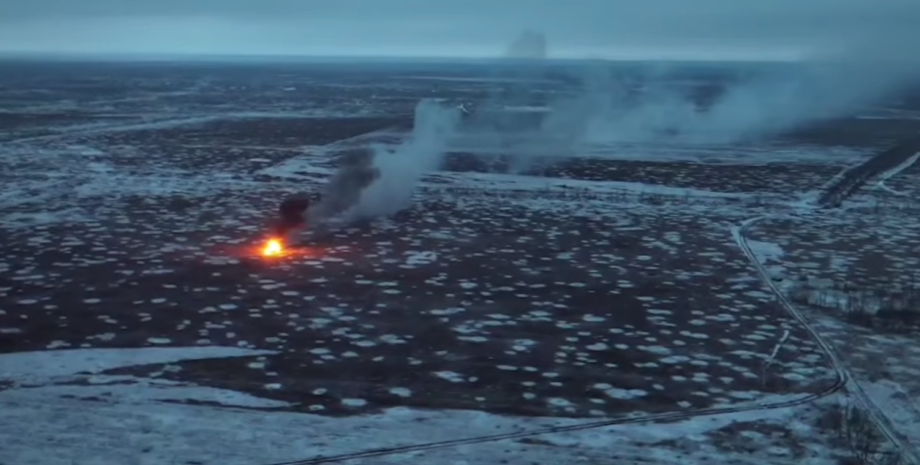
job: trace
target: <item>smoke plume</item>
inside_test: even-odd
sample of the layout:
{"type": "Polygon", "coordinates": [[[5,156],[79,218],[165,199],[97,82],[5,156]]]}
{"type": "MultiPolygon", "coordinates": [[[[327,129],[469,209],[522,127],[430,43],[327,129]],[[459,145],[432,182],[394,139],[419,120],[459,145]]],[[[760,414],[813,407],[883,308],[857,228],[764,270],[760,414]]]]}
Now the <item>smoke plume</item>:
{"type": "Polygon", "coordinates": [[[539,59],[545,59],[547,56],[547,40],[545,34],[530,30],[526,30],[509,45],[505,57],[512,59],[524,59],[528,60],[539,59]]]}
{"type": "Polygon", "coordinates": [[[693,87],[679,87],[666,80],[649,82],[640,94],[632,95],[622,92],[585,92],[584,97],[601,103],[590,109],[588,114],[568,111],[571,106],[557,104],[552,117],[569,121],[581,132],[579,139],[586,143],[630,143],[669,142],[685,144],[727,144],[749,140],[767,138],[819,120],[848,116],[858,112],[864,107],[884,102],[915,84],[920,76],[920,67],[903,62],[877,61],[868,56],[848,57],[815,60],[791,65],[778,65],[770,69],[762,69],[724,84],[709,102],[700,102],[693,87]]]}
{"type": "Polygon", "coordinates": [[[567,78],[559,80],[558,91],[546,91],[546,79],[558,79],[558,62],[555,74],[548,72],[546,36],[535,32],[525,32],[508,47],[506,57],[533,59],[525,66],[510,66],[502,91],[492,92],[465,121],[460,121],[460,111],[430,100],[420,101],[415,110],[411,136],[399,146],[376,146],[345,164],[330,182],[325,198],[311,213],[320,218],[338,216],[346,221],[388,216],[411,205],[415,189],[424,175],[441,167],[446,151],[462,149],[510,155],[511,171],[523,171],[538,163],[550,163],[578,154],[589,146],[613,144],[728,144],[769,137],[821,119],[847,116],[896,95],[919,82],[920,64],[909,45],[920,42],[920,32],[892,35],[869,34],[870,39],[854,40],[823,47],[801,62],[769,65],[737,63],[701,74],[689,71],[685,65],[660,63],[636,72],[636,66],[597,61],[569,65],[567,78]],[[542,111],[507,111],[513,107],[538,108],[542,111]]]}
{"type": "MultiPolygon", "coordinates": [[[[825,43],[797,62],[768,64],[756,63],[720,64],[718,71],[701,74],[691,72],[686,64],[665,62],[628,65],[599,61],[570,64],[567,68],[568,78],[578,84],[557,96],[538,95],[521,73],[527,71],[532,81],[545,78],[548,72],[538,66],[515,69],[517,83],[513,89],[495,93],[481,106],[491,108],[492,112],[480,111],[466,129],[467,139],[489,144],[484,151],[505,153],[510,159],[512,170],[526,170],[535,163],[546,162],[576,154],[590,146],[613,144],[730,144],[773,137],[817,121],[850,116],[869,106],[881,104],[920,83],[920,61],[909,44],[920,43],[920,29],[906,31],[854,31],[851,38],[825,43]],[[501,109],[531,103],[542,98],[544,109],[539,116],[515,114],[501,109]]],[[[511,45],[510,50],[526,49],[521,43],[538,42],[525,34],[511,45]]]]}
{"type": "Polygon", "coordinates": [[[354,221],[389,216],[412,205],[413,193],[424,175],[438,169],[443,162],[448,141],[454,134],[459,121],[459,109],[446,107],[433,100],[421,100],[414,110],[414,125],[410,136],[398,146],[375,145],[363,152],[357,152],[344,157],[340,166],[330,179],[320,202],[311,208],[307,215],[311,221],[328,225],[333,223],[346,224],[354,221]]]}
{"type": "Polygon", "coordinates": [[[411,205],[414,192],[423,176],[440,168],[444,160],[448,141],[454,134],[458,126],[460,114],[458,109],[444,106],[433,100],[423,100],[415,107],[413,131],[408,139],[394,148],[379,145],[374,147],[373,165],[379,172],[379,177],[363,191],[353,213],[358,217],[370,218],[390,215],[411,205]]]}

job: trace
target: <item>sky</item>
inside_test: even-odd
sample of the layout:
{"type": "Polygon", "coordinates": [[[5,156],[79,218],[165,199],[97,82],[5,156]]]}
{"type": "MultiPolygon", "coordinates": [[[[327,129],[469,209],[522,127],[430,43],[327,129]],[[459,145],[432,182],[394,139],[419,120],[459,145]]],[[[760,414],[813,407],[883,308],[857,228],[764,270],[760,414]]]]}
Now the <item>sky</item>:
{"type": "MultiPolygon", "coordinates": [[[[542,46],[510,46],[524,34],[545,38],[547,55],[554,58],[792,60],[834,48],[861,47],[884,36],[888,44],[912,42],[911,49],[920,43],[920,0],[144,0],[0,0],[0,52],[29,53],[306,55],[322,56],[501,57],[513,49],[513,54],[541,53],[542,46]]],[[[903,47],[897,53],[914,54],[903,47]]]]}

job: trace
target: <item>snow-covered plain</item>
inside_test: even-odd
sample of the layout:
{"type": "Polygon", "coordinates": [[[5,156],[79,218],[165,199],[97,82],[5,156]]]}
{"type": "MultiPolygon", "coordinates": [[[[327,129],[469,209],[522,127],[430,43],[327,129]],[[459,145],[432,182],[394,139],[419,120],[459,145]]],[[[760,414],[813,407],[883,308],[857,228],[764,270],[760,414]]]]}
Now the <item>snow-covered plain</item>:
{"type": "MultiPolygon", "coordinates": [[[[341,299],[350,291],[330,285],[337,271],[378,266],[355,255],[362,233],[344,237],[352,243],[305,260],[311,268],[327,270],[304,291],[289,289],[282,278],[265,279],[235,296],[213,283],[243,280],[229,271],[246,260],[230,255],[208,284],[192,284],[193,276],[173,276],[176,259],[214,258],[218,244],[247,245],[259,228],[254,222],[274,200],[258,201],[267,178],[283,193],[318,185],[328,176],[334,155],[372,143],[397,143],[401,133],[386,128],[330,143],[274,148],[269,144],[225,146],[162,140],[176,145],[132,144],[136,131],[195,130],[228,119],[291,116],[279,110],[228,112],[224,116],[176,117],[165,107],[157,120],[73,125],[22,138],[0,148],[0,161],[16,169],[0,196],[1,233],[10,254],[0,265],[0,340],[32,348],[0,355],[0,464],[11,465],[350,463],[471,464],[836,464],[855,453],[841,436],[840,406],[855,406],[881,414],[902,447],[915,448],[920,432],[918,349],[915,337],[866,331],[809,307],[811,325],[841,356],[842,365],[830,367],[813,339],[793,317],[771,307],[776,298],[737,245],[747,246],[779,291],[794,294],[792,282],[805,273],[822,282],[837,282],[844,265],[859,279],[881,274],[892,283],[912,268],[915,220],[882,214],[868,218],[854,211],[825,216],[807,202],[827,179],[806,174],[774,192],[747,193],[717,186],[693,187],[474,172],[431,172],[417,191],[418,205],[435,207],[407,220],[380,223],[382,238],[363,251],[395,269],[427,273],[434,293],[452,291],[461,303],[509,291],[531,308],[525,310],[438,308],[417,316],[452,325],[452,337],[474,345],[507,338],[500,331],[551,322],[561,337],[551,343],[523,337],[490,357],[504,380],[527,375],[511,393],[556,415],[502,415],[473,409],[487,403],[487,389],[472,395],[466,410],[374,405],[386,395],[411,405],[431,394],[403,385],[385,385],[386,393],[376,397],[335,393],[336,416],[324,386],[292,391],[272,365],[271,356],[303,357],[301,383],[313,370],[340,360],[384,357],[370,352],[380,347],[401,347],[416,334],[404,327],[378,334],[362,320],[384,324],[394,313],[354,312],[345,299],[323,308],[322,318],[300,314],[314,298],[341,299]],[[80,285],[78,277],[46,268],[29,254],[59,242],[69,255],[53,258],[57,267],[93,270],[95,265],[125,276],[117,286],[128,286],[135,268],[151,271],[160,293],[185,292],[161,298],[136,289],[117,303],[96,283],[84,283],[86,293],[68,296],[73,307],[105,308],[86,323],[41,288],[48,276],[59,288],[80,285]],[[461,261],[473,258],[497,271],[503,264],[523,273],[539,272],[524,238],[541,236],[546,261],[575,263],[568,275],[536,284],[563,293],[552,297],[511,272],[504,291],[481,269],[460,277],[461,261]],[[618,291],[607,309],[584,310],[562,300],[591,284],[618,291]],[[566,377],[600,366],[602,357],[617,351],[646,357],[602,365],[604,377],[580,387],[566,377]],[[708,286],[713,299],[703,303],[650,285],[658,281],[708,286]],[[327,341],[304,341],[317,324],[332,325],[349,340],[349,349],[331,350],[327,341]],[[182,378],[197,368],[238,363],[261,376],[257,390],[242,371],[204,376],[182,378]],[[597,330],[632,298],[651,323],[623,323],[597,330]],[[515,241],[457,246],[494,228],[524,231],[515,241]],[[539,344],[552,344],[554,366],[496,361],[534,353],[539,344]],[[579,398],[556,394],[565,386],[590,391],[598,410],[585,419],[579,398]],[[291,321],[269,337],[257,338],[244,329],[281,316],[291,321]],[[658,382],[617,378],[633,366],[667,374],[658,382]],[[605,232],[593,234],[538,220],[551,215],[605,232]],[[650,395],[674,400],[678,415],[651,411],[650,395]],[[185,166],[189,153],[208,160],[212,169],[185,166]],[[693,395],[717,410],[696,416],[693,395]],[[849,377],[848,393],[832,389],[841,372],[849,377]],[[202,308],[194,308],[201,291],[212,292],[202,308]],[[147,205],[171,205],[151,218],[147,205]],[[565,251],[550,250],[554,240],[570,244],[565,251]],[[144,231],[138,236],[115,235],[132,227],[144,231]],[[35,285],[37,295],[19,295],[20,289],[35,285]],[[233,198],[233,209],[215,197],[233,198]]],[[[831,174],[866,157],[866,149],[810,147],[707,149],[646,148],[640,155],[615,147],[597,147],[584,157],[721,165],[772,160],[829,164],[831,174]]],[[[360,289],[374,289],[379,302],[406,300],[423,285],[345,275],[360,289]]],[[[433,378],[459,392],[479,390],[470,376],[455,368],[432,371],[433,378]]],[[[171,102],[183,96],[171,92],[161,98],[115,99],[106,104],[114,109],[143,102],[171,102]]],[[[882,176],[875,185],[894,186],[912,171],[908,165],[882,176]]],[[[458,368],[474,351],[435,352],[458,368]]],[[[422,355],[413,353],[405,366],[420,373],[417,363],[422,355]]],[[[279,263],[279,277],[303,266],[279,263]]]]}
{"type": "Polygon", "coordinates": [[[443,412],[394,408],[378,414],[344,418],[270,411],[282,405],[277,402],[230,392],[137,379],[91,375],[97,367],[177,359],[183,351],[188,357],[244,356],[244,352],[234,348],[136,349],[126,356],[121,349],[53,352],[0,356],[0,369],[25,362],[36,368],[29,375],[65,382],[65,377],[80,384],[53,384],[0,391],[3,419],[0,423],[0,458],[11,464],[73,464],[88,465],[122,463],[155,464],[227,464],[322,463],[308,458],[345,456],[334,463],[500,464],[505,463],[570,464],[618,463],[679,465],[712,463],[714,455],[730,464],[791,463],[804,458],[815,464],[835,464],[834,444],[826,439],[821,419],[834,413],[833,401],[773,410],[705,416],[656,424],[635,424],[530,436],[526,433],[576,425],[578,420],[546,418],[519,418],[468,411],[443,412]],[[69,374],[56,363],[64,360],[73,361],[69,374]],[[438,448],[412,446],[446,442],[438,448]],[[169,401],[191,401],[203,405],[178,404],[169,401]],[[52,368],[44,373],[42,356],[52,368]]]}

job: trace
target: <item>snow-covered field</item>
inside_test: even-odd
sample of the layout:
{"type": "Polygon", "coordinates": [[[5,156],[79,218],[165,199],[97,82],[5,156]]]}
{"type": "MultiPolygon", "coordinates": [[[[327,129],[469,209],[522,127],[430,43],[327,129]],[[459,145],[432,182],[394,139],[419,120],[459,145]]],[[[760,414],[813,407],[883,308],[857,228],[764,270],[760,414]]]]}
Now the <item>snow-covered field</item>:
{"type": "MultiPolygon", "coordinates": [[[[914,282],[917,220],[882,208],[867,216],[865,205],[909,200],[917,164],[906,164],[873,180],[839,211],[820,211],[809,202],[844,168],[871,156],[870,146],[777,143],[734,147],[596,147],[551,169],[528,173],[486,172],[465,161],[476,148],[457,141],[445,170],[428,173],[417,188],[413,207],[387,220],[339,231],[273,262],[252,256],[266,218],[282,195],[323,185],[340,153],[374,144],[398,144],[406,133],[379,108],[352,109],[387,89],[357,84],[330,115],[317,103],[303,113],[277,96],[307,94],[322,82],[279,83],[275,92],[256,87],[228,102],[226,87],[197,80],[187,88],[87,100],[87,108],[121,112],[124,120],[101,122],[82,117],[6,129],[0,152],[0,238],[0,461],[1,465],[381,463],[445,464],[836,464],[856,456],[875,464],[899,450],[906,464],[916,458],[920,428],[920,343],[912,326],[865,328],[846,316],[851,288],[909,288],[914,282]]],[[[412,96],[423,80],[412,79],[399,92],[412,96]]],[[[17,109],[50,109],[36,97],[17,109]]]]}
{"type": "MultiPolygon", "coordinates": [[[[835,463],[832,419],[839,406],[829,400],[791,407],[664,420],[660,423],[639,422],[582,429],[584,420],[501,416],[472,411],[432,411],[396,407],[377,414],[338,418],[299,413],[271,412],[283,403],[229,391],[127,376],[105,376],[98,373],[115,367],[217,357],[237,357],[265,353],[245,349],[212,347],[134,349],[94,349],[3,355],[0,359],[3,377],[27,383],[30,387],[0,391],[4,415],[0,427],[4,463],[24,464],[195,463],[219,464],[334,463],[372,464],[381,463],[461,464],[537,463],[544,464],[617,463],[704,464],[718,456],[721,464],[792,463],[805,457],[811,464],[835,463]],[[312,457],[330,457],[328,462],[308,459],[312,457]]],[[[786,402],[788,397],[765,398],[764,403],[786,402]]],[[[733,408],[757,407],[738,402],[733,408]]]]}

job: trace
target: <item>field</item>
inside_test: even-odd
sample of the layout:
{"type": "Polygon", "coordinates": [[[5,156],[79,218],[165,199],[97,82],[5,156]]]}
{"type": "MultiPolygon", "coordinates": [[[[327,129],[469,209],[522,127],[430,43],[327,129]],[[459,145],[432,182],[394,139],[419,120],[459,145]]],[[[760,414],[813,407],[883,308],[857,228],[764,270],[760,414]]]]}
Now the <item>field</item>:
{"type": "Polygon", "coordinates": [[[908,464],[920,438],[920,384],[917,312],[909,298],[917,280],[918,220],[908,214],[920,166],[909,161],[873,177],[838,209],[820,209],[812,202],[845,171],[920,130],[920,110],[900,110],[898,118],[856,117],[825,122],[762,141],[731,145],[599,144],[581,153],[515,172],[504,152],[477,149],[475,134],[449,143],[441,168],[427,173],[417,187],[413,206],[393,216],[311,237],[279,259],[257,255],[268,219],[283,195],[321,188],[342,153],[376,144],[394,147],[411,136],[414,103],[432,95],[458,101],[482,99],[496,83],[467,68],[425,69],[274,66],[4,63],[0,68],[0,180],[0,406],[0,464],[158,463],[267,465],[273,463],[517,463],[701,463],[718,453],[729,463],[837,463],[855,454],[837,415],[869,415],[879,431],[866,457],[896,449],[908,464]]]}

